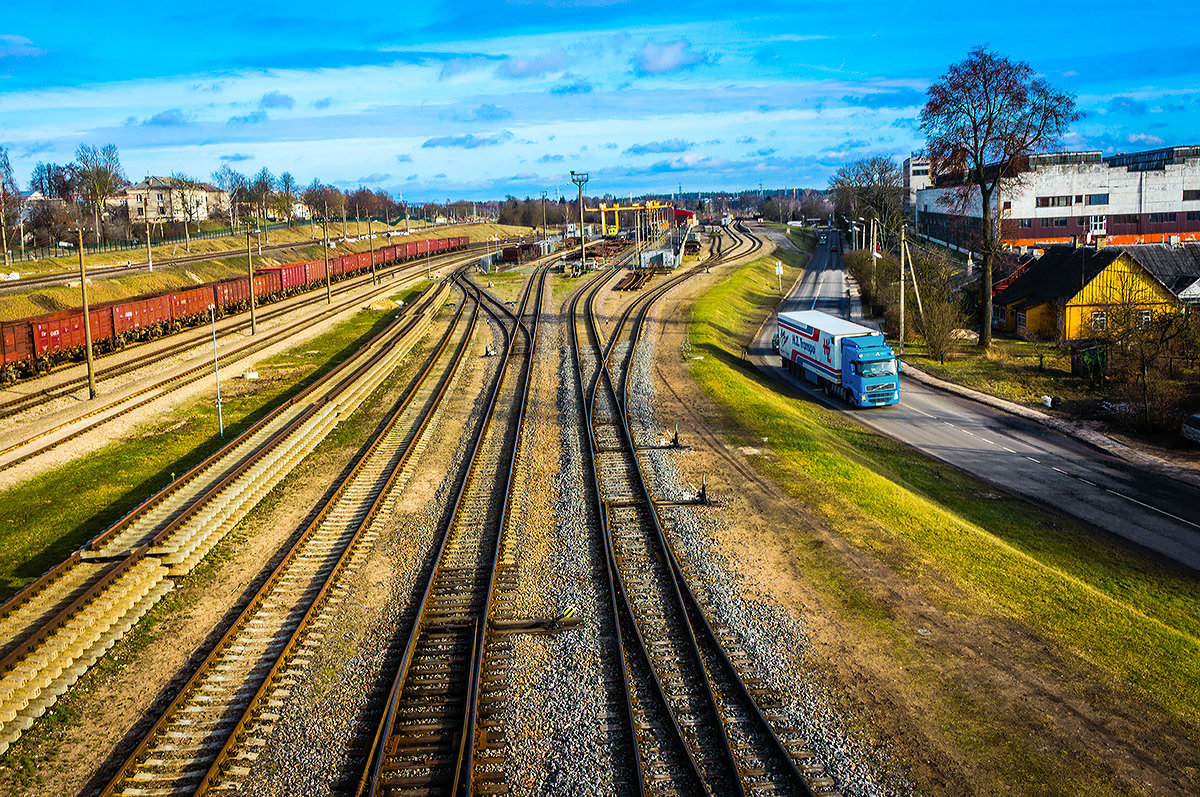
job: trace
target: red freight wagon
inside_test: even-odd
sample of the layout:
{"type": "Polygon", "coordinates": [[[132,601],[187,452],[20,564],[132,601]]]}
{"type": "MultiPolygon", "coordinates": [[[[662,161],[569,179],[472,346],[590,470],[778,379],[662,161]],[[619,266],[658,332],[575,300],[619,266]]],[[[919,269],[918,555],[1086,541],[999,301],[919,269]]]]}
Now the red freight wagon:
{"type": "MultiPolygon", "coordinates": [[[[323,260],[305,261],[304,263],[306,274],[306,284],[311,286],[325,282],[325,261],[323,260]]],[[[330,274],[333,275],[333,265],[331,262],[330,267],[330,274]]]]}
{"type": "MultiPolygon", "coordinates": [[[[17,321],[0,322],[0,363],[6,364],[33,360],[33,343],[31,333],[31,324],[27,318],[17,321]]],[[[3,375],[9,375],[7,369],[3,375]]]]}
{"type": "MultiPolygon", "coordinates": [[[[82,349],[85,344],[85,333],[83,325],[83,314],[81,308],[73,308],[44,315],[31,320],[35,355],[42,357],[58,352],[82,349]]],[[[98,308],[90,310],[91,322],[91,333],[93,344],[113,337],[111,308],[98,308]]]]}
{"type": "Polygon", "coordinates": [[[416,241],[411,241],[404,244],[404,257],[408,259],[416,257],[418,253],[418,245],[416,241]]]}
{"type": "Polygon", "coordinates": [[[417,244],[417,250],[418,254],[424,254],[430,251],[429,248],[429,244],[428,240],[420,240],[416,242],[417,244]]]}
{"type": "Polygon", "coordinates": [[[264,267],[256,269],[256,274],[269,276],[273,286],[277,286],[274,292],[289,293],[302,288],[306,282],[303,262],[279,266],[264,267]]]}
{"type": "MultiPolygon", "coordinates": [[[[110,322],[115,336],[136,336],[137,329],[158,327],[168,328],[172,317],[171,294],[135,297],[107,305],[110,316],[110,322]]],[[[93,342],[97,340],[93,330],[93,342]]]]}
{"type": "Polygon", "coordinates": [[[279,270],[262,273],[256,273],[254,279],[256,301],[264,298],[278,295],[281,291],[281,280],[279,270]]]}
{"type": "Polygon", "coordinates": [[[171,302],[171,320],[178,323],[194,319],[207,314],[209,305],[213,303],[213,288],[211,284],[180,289],[170,294],[171,302]]]}
{"type": "Polygon", "coordinates": [[[214,286],[214,293],[218,307],[226,310],[244,306],[248,306],[249,296],[247,289],[247,279],[239,277],[234,277],[217,282],[214,286]]]}

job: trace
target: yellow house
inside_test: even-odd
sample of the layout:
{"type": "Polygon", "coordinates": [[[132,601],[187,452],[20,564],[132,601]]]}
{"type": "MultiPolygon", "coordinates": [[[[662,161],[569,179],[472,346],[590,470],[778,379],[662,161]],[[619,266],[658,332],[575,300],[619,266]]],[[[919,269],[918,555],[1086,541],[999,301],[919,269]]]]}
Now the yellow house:
{"type": "Polygon", "coordinates": [[[1161,314],[1178,312],[1180,305],[1175,296],[1159,277],[1142,265],[1137,254],[1122,248],[1105,248],[1057,246],[1048,248],[1043,256],[1034,261],[994,297],[994,326],[1003,330],[1050,340],[1075,341],[1107,336],[1121,330],[1145,327],[1161,314]]]}

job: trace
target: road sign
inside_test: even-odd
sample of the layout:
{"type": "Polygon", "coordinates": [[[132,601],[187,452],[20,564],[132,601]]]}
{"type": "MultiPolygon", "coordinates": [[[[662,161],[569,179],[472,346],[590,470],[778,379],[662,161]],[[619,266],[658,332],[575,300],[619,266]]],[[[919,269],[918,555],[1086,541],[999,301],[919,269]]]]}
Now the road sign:
{"type": "Polygon", "coordinates": [[[775,272],[777,276],[781,276],[783,272],[783,269],[781,261],[776,261],[776,265],[775,272]]]}

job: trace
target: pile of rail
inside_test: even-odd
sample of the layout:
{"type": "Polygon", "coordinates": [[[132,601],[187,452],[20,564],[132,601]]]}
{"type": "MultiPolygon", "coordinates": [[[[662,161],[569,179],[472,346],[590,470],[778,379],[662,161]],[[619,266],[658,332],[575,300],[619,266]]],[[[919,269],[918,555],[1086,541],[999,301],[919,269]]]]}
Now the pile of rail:
{"type": "Polygon", "coordinates": [[[653,276],[653,271],[648,270],[642,270],[630,271],[613,286],[613,290],[622,291],[634,291],[639,290],[647,284],[653,276]]]}

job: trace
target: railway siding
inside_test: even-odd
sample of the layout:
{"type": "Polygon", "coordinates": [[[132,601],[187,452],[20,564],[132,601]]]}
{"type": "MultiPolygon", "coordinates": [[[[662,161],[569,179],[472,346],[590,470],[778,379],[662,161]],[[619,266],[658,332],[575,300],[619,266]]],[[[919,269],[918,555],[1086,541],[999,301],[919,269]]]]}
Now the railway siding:
{"type": "MultiPolygon", "coordinates": [[[[397,365],[427,325],[432,312],[423,314],[402,344],[382,353],[373,365],[334,401],[327,401],[301,423],[265,455],[225,479],[223,485],[199,494],[210,500],[185,502],[193,513],[175,529],[170,521],[151,538],[130,551],[126,540],[109,555],[124,557],[115,567],[94,568],[90,562],[80,561],[84,573],[103,576],[91,583],[75,574],[70,578],[60,577],[18,595],[11,608],[21,610],[12,628],[18,636],[8,638],[8,648],[0,680],[0,754],[41,716],[122,634],[171,588],[170,578],[184,575],[324,438],[334,426],[368,396],[397,365]],[[35,624],[30,618],[54,618],[34,632],[33,643],[11,644],[35,624]],[[81,583],[88,585],[82,595],[78,591],[81,583]]],[[[380,354],[367,349],[362,355],[380,354]]]]}

